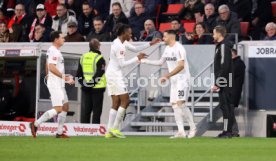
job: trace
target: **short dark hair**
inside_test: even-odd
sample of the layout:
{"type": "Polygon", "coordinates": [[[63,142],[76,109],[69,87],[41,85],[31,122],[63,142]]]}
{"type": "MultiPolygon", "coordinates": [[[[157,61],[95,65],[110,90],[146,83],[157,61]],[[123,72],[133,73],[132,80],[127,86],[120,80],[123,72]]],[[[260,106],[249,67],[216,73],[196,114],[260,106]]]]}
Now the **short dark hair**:
{"type": "Polygon", "coordinates": [[[223,26],[216,26],[214,29],[215,31],[219,33],[224,37],[226,36],[227,32],[226,28],[223,26]]]}
{"type": "Polygon", "coordinates": [[[45,24],[39,23],[35,25],[35,27],[38,26],[42,26],[40,27],[46,28],[45,24]]]}
{"type": "Polygon", "coordinates": [[[84,5],[88,5],[91,9],[92,7],[88,1],[85,1],[81,4],[84,5]]]}
{"type": "Polygon", "coordinates": [[[117,32],[117,36],[121,36],[123,34],[129,29],[131,28],[129,25],[123,24],[120,26],[119,27],[117,32]]]}
{"type": "Polygon", "coordinates": [[[119,2],[115,2],[112,4],[112,8],[114,6],[119,6],[120,9],[122,9],[121,4],[119,2]]]}
{"type": "Polygon", "coordinates": [[[95,21],[99,21],[104,22],[103,18],[101,16],[97,16],[93,18],[93,23],[95,21]]]}
{"type": "Polygon", "coordinates": [[[180,25],[181,23],[180,19],[176,18],[172,18],[170,22],[177,21],[180,25]]]}
{"type": "Polygon", "coordinates": [[[164,31],[164,33],[171,34],[176,36],[177,34],[175,30],[170,30],[172,29],[164,31]]]}
{"type": "Polygon", "coordinates": [[[66,4],[60,3],[62,4],[58,4],[57,6],[61,6],[66,9],[68,9],[68,5],[66,4]]]}
{"type": "Polygon", "coordinates": [[[60,38],[60,34],[62,34],[62,32],[58,31],[52,31],[50,35],[50,38],[51,42],[52,42],[56,41],[54,40],[60,38]]]}

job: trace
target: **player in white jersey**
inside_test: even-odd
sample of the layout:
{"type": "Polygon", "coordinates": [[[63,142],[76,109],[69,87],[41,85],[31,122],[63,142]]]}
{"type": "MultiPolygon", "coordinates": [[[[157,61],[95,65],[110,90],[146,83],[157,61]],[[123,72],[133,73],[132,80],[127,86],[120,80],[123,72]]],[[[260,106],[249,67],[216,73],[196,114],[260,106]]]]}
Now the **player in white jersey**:
{"type": "Polygon", "coordinates": [[[178,128],[178,132],[170,138],[184,138],[186,137],[191,138],[195,136],[196,132],[196,127],[194,123],[192,114],[189,108],[184,106],[188,99],[189,95],[190,77],[189,67],[188,62],[186,56],[186,52],[183,46],[178,42],[176,42],[176,33],[172,30],[164,31],[164,35],[163,39],[166,45],[167,45],[165,49],[161,59],[156,61],[146,59],[142,59],[141,62],[146,64],[157,65],[162,66],[166,61],[167,63],[169,73],[164,75],[161,79],[161,83],[163,83],[170,79],[171,86],[170,97],[170,102],[172,105],[176,122],[178,128]],[[183,120],[184,116],[186,118],[189,124],[190,128],[189,134],[187,136],[184,130],[183,120]]]}
{"type": "Polygon", "coordinates": [[[64,134],[63,133],[63,127],[66,117],[68,110],[69,110],[68,99],[65,89],[65,82],[69,84],[73,84],[75,83],[72,77],[68,76],[65,76],[64,61],[64,59],[59,49],[64,43],[64,37],[62,33],[57,31],[53,31],[50,36],[53,43],[51,47],[48,49],[47,54],[46,68],[47,78],[47,85],[50,95],[53,108],[53,109],[46,111],[39,119],[34,122],[30,123],[30,126],[33,137],[35,138],[36,136],[37,129],[40,124],[52,118],[57,115],[58,115],[58,127],[57,131],[56,138],[68,138],[68,136],[64,134]]]}
{"type": "Polygon", "coordinates": [[[128,42],[132,36],[131,32],[131,28],[127,25],[123,25],[119,27],[117,35],[119,36],[114,40],[111,47],[110,58],[108,66],[106,71],[107,85],[108,92],[112,99],[112,107],[109,113],[109,119],[108,124],[106,138],[115,137],[124,138],[125,136],[119,131],[119,126],[125,114],[125,112],[129,104],[129,96],[127,88],[127,84],[124,77],[123,68],[127,66],[135,63],[139,63],[139,60],[146,57],[145,53],[141,53],[137,56],[129,60],[125,60],[126,49],[138,51],[136,50],[142,50],[146,48],[159,42],[159,40],[155,40],[145,45],[139,47],[135,47],[128,42]]]}

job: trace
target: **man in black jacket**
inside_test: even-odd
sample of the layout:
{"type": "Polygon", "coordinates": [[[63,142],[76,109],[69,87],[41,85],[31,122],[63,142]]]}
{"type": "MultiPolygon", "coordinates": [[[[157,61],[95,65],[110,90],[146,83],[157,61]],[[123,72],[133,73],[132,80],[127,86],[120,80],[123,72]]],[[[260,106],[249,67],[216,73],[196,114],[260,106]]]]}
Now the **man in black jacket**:
{"type": "Polygon", "coordinates": [[[78,27],[79,33],[83,35],[83,36],[87,36],[93,28],[93,24],[92,23],[93,19],[95,16],[93,12],[94,12],[93,8],[90,5],[86,0],[84,3],[83,1],[82,8],[82,12],[79,17],[78,20],[78,27]]]}
{"type": "Polygon", "coordinates": [[[93,112],[92,123],[95,124],[99,124],[102,112],[102,108],[106,84],[105,77],[105,61],[99,50],[100,44],[100,42],[96,39],[92,39],[89,43],[90,48],[90,52],[89,52],[85,54],[81,57],[76,76],[78,80],[82,87],[81,88],[82,92],[81,111],[81,123],[90,123],[91,117],[91,112],[93,112]],[[97,68],[92,68],[95,67],[97,68]]]}
{"type": "Polygon", "coordinates": [[[107,32],[115,32],[115,28],[117,24],[121,23],[123,24],[127,24],[129,23],[127,18],[123,12],[122,13],[122,8],[119,2],[116,2],[112,4],[112,14],[108,16],[105,24],[105,28],[107,32]]]}
{"type": "Polygon", "coordinates": [[[93,21],[94,30],[91,31],[88,35],[86,39],[86,41],[89,41],[94,38],[99,40],[101,42],[109,42],[111,41],[111,37],[109,33],[104,30],[104,22],[102,18],[98,16],[94,18],[93,21]]]}
{"type": "MultiPolygon", "coordinates": [[[[241,99],[241,95],[243,87],[244,80],[245,74],[245,68],[246,68],[244,63],[241,59],[240,56],[237,55],[237,51],[236,49],[232,49],[233,70],[233,79],[232,100],[233,105],[236,109],[239,105],[240,99],[241,99]]],[[[235,116],[234,119],[232,131],[232,136],[235,137],[239,137],[239,131],[236,119],[235,120],[235,116]]]]}
{"type": "Polygon", "coordinates": [[[231,103],[231,98],[232,92],[231,94],[232,80],[232,65],[231,50],[230,45],[225,38],[226,34],[226,30],[225,27],[220,26],[216,26],[213,31],[214,36],[213,34],[214,39],[217,43],[215,51],[214,65],[215,83],[211,90],[214,92],[219,92],[219,98],[220,108],[222,109],[224,124],[224,128],[222,133],[217,136],[220,138],[231,138],[232,136],[232,129],[234,118],[234,109],[231,103]]]}
{"type": "Polygon", "coordinates": [[[213,4],[209,3],[205,5],[204,10],[205,13],[203,18],[203,22],[206,26],[209,32],[212,33],[214,28],[216,25],[216,20],[218,16],[215,11],[215,8],[213,4]]]}

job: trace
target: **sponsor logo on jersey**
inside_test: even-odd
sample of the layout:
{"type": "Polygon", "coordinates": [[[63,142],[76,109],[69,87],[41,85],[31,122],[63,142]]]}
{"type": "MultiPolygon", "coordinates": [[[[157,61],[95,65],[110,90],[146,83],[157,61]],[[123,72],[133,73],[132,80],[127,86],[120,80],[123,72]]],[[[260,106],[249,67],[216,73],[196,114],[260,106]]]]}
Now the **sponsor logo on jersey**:
{"type": "Polygon", "coordinates": [[[177,58],[175,57],[166,57],[166,59],[165,57],[166,61],[177,61],[177,58]]]}

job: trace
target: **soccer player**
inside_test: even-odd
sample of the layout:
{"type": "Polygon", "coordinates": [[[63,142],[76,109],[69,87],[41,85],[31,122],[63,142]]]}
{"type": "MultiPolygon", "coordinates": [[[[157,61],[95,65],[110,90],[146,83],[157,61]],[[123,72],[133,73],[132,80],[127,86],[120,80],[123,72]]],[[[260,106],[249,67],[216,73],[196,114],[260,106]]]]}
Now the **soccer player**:
{"type": "Polygon", "coordinates": [[[69,110],[68,99],[65,89],[65,82],[69,84],[73,84],[75,83],[72,77],[70,76],[65,76],[64,61],[64,59],[59,49],[64,43],[64,37],[62,33],[58,31],[53,31],[50,36],[52,44],[52,46],[48,49],[47,54],[46,70],[47,76],[47,85],[51,98],[53,109],[46,111],[39,119],[34,122],[30,123],[30,126],[33,137],[36,138],[36,135],[37,129],[41,123],[45,122],[50,119],[57,115],[58,115],[58,128],[56,136],[56,138],[68,138],[68,136],[64,134],[63,133],[63,128],[68,110],[69,110]]]}
{"type": "Polygon", "coordinates": [[[127,66],[135,63],[139,63],[139,59],[140,60],[146,57],[146,54],[142,53],[135,57],[129,60],[125,61],[126,48],[133,51],[142,50],[146,48],[159,42],[160,40],[157,39],[145,45],[135,47],[128,42],[132,36],[132,32],[130,26],[122,24],[119,28],[117,32],[118,37],[114,40],[112,46],[111,45],[110,60],[106,71],[107,85],[108,93],[112,98],[112,108],[110,109],[109,116],[108,125],[107,127],[108,131],[105,136],[106,138],[115,137],[121,138],[125,138],[124,134],[119,130],[119,126],[122,121],[129,103],[129,96],[126,83],[124,80],[123,68],[127,66]]]}
{"type": "Polygon", "coordinates": [[[189,108],[184,105],[188,101],[190,81],[190,75],[188,62],[186,56],[186,52],[183,46],[178,42],[176,42],[176,32],[173,30],[168,30],[164,32],[163,39],[166,45],[167,45],[162,56],[160,60],[154,60],[156,61],[146,59],[142,59],[141,62],[142,63],[153,65],[157,65],[162,66],[163,63],[167,62],[169,73],[160,78],[161,83],[165,83],[169,79],[171,83],[170,99],[170,103],[172,103],[172,107],[174,112],[175,120],[178,128],[178,132],[170,138],[193,138],[196,133],[196,127],[194,123],[192,114],[189,108]],[[189,133],[187,136],[184,130],[183,117],[185,117],[189,123],[190,129],[189,133]]]}

